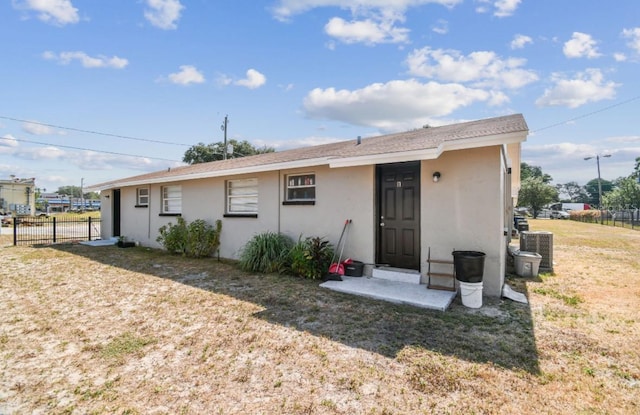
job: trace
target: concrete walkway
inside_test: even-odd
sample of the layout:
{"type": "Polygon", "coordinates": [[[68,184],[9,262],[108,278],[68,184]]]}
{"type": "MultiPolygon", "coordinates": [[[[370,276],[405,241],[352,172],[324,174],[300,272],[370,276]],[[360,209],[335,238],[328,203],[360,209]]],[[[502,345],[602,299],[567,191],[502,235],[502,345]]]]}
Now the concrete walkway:
{"type": "Polygon", "coordinates": [[[375,299],[401,304],[406,304],[418,307],[443,311],[447,309],[455,297],[457,293],[451,291],[427,289],[425,285],[390,280],[370,277],[354,277],[342,276],[343,281],[327,281],[319,285],[321,287],[344,293],[358,295],[375,299]]]}

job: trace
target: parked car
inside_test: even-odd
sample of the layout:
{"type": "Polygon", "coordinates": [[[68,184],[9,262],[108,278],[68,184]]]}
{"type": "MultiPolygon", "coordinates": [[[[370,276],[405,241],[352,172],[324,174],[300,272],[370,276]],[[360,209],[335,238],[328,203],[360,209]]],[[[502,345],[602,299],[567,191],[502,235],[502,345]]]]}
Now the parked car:
{"type": "Polygon", "coordinates": [[[560,210],[553,210],[549,215],[550,219],[568,219],[570,218],[570,214],[567,212],[560,210]]]}

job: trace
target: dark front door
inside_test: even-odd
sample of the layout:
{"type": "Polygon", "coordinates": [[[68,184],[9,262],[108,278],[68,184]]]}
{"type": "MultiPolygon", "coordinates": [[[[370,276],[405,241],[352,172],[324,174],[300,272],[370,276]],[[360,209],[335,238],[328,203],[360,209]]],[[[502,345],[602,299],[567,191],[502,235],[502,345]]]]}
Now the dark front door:
{"type": "Polygon", "coordinates": [[[113,237],[121,236],[121,193],[120,189],[114,189],[112,194],[113,196],[112,208],[113,220],[113,237]]]}
{"type": "Polygon", "coordinates": [[[419,162],[381,165],[377,168],[379,225],[378,242],[378,263],[387,264],[394,267],[420,270],[420,166],[419,162]]]}

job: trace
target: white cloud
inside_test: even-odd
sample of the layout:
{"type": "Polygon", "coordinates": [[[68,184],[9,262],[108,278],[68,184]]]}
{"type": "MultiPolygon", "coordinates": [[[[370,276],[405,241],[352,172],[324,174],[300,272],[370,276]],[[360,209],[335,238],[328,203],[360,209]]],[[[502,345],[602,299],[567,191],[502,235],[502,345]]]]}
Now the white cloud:
{"type": "Polygon", "coordinates": [[[79,61],[84,68],[107,68],[124,69],[128,64],[128,60],[126,59],[115,56],[111,57],[100,55],[93,57],[90,56],[84,52],[80,51],[74,51],[62,52],[58,54],[50,51],[47,51],[42,54],[43,59],[56,61],[60,64],[66,65],[75,60],[79,61]]]}
{"type": "Polygon", "coordinates": [[[53,146],[46,146],[44,147],[23,147],[18,151],[14,155],[22,159],[29,160],[35,160],[39,161],[63,159],[66,153],[65,151],[57,147],[53,146]]]}
{"type": "Polygon", "coordinates": [[[542,97],[535,101],[537,106],[565,106],[571,108],[576,108],[590,102],[595,102],[606,99],[611,99],[615,98],[616,90],[620,85],[612,81],[606,82],[603,75],[599,69],[587,69],[586,71],[577,73],[573,79],[567,79],[563,74],[555,73],[551,77],[555,85],[551,88],[546,89],[542,97]]]}
{"type": "Polygon", "coordinates": [[[488,13],[492,9],[492,5],[495,9],[493,15],[497,17],[507,17],[513,15],[521,2],[521,0],[498,0],[494,1],[488,0],[474,0],[478,4],[474,10],[478,13],[488,13]]]}
{"type": "Polygon", "coordinates": [[[333,17],[325,26],[325,31],[328,35],[336,38],[347,44],[356,43],[374,44],[381,43],[407,43],[409,30],[405,28],[394,27],[395,20],[391,19],[377,21],[370,19],[348,22],[343,19],[338,17],[333,17]]]}
{"type": "Polygon", "coordinates": [[[37,135],[54,135],[52,134],[64,135],[62,132],[51,127],[34,121],[35,122],[23,122],[21,126],[22,130],[28,134],[37,135]]]}
{"type": "Polygon", "coordinates": [[[168,77],[169,81],[175,84],[182,85],[198,84],[206,82],[204,76],[196,67],[189,65],[182,65],[179,67],[180,71],[175,73],[169,74],[168,77]]]}
{"type": "MultiPolygon", "coordinates": [[[[329,20],[324,29],[327,34],[345,43],[356,43],[360,42],[370,45],[381,43],[407,43],[410,30],[404,27],[399,27],[396,23],[405,21],[405,13],[408,8],[431,3],[439,4],[451,8],[463,0],[361,0],[357,1],[337,0],[280,0],[272,10],[275,17],[282,21],[287,21],[294,15],[306,12],[313,9],[323,7],[335,7],[348,10],[351,14],[351,20],[335,17],[329,20]]],[[[447,28],[441,24],[435,30],[441,33],[447,28]]],[[[332,49],[335,45],[329,43],[328,47],[332,49]]]]}
{"type": "Polygon", "coordinates": [[[244,79],[238,80],[234,82],[235,85],[242,86],[246,87],[250,89],[256,89],[262,86],[266,83],[266,77],[261,73],[254,69],[249,69],[246,73],[246,78],[244,79]]]}
{"type": "Polygon", "coordinates": [[[334,120],[356,125],[374,127],[384,131],[399,131],[417,127],[427,124],[434,125],[443,124],[440,118],[448,115],[458,109],[477,102],[488,101],[494,98],[491,93],[480,89],[468,88],[459,84],[442,84],[435,82],[422,83],[416,80],[396,80],[385,83],[375,83],[358,90],[337,90],[333,88],[322,89],[317,88],[309,92],[304,101],[304,110],[309,118],[334,120]]]}
{"type": "Polygon", "coordinates": [[[511,49],[520,49],[524,48],[527,44],[533,43],[533,41],[531,37],[524,35],[520,34],[516,34],[510,44],[511,49]]]}
{"type": "Polygon", "coordinates": [[[573,32],[572,39],[568,41],[564,44],[563,51],[566,57],[571,58],[578,58],[585,57],[591,59],[601,56],[597,49],[597,43],[591,36],[591,35],[579,32],[573,32]]]}
{"type": "Polygon", "coordinates": [[[521,2],[521,0],[498,0],[493,4],[496,8],[494,15],[498,17],[506,17],[510,16],[514,13],[521,2]]]}
{"type": "Polygon", "coordinates": [[[621,143],[640,143],[640,135],[635,135],[637,136],[623,136],[609,137],[604,140],[608,142],[621,143]]]}
{"type": "Polygon", "coordinates": [[[432,31],[436,33],[441,34],[443,35],[448,33],[449,32],[448,21],[447,21],[443,19],[439,19],[432,27],[432,31]]]}
{"type": "Polygon", "coordinates": [[[170,29],[176,29],[177,27],[176,23],[180,18],[181,13],[184,7],[179,0],[146,0],[146,4],[149,8],[144,11],[144,16],[152,25],[161,29],[169,30],[170,29]]]}
{"type": "Polygon", "coordinates": [[[296,14],[300,14],[316,8],[325,7],[336,7],[344,9],[359,10],[385,10],[383,9],[392,10],[403,11],[410,7],[420,6],[426,4],[439,4],[448,7],[452,7],[462,2],[464,0],[360,0],[355,2],[347,0],[279,0],[276,5],[272,10],[275,17],[280,20],[287,20],[296,14]]]}
{"type": "Polygon", "coordinates": [[[11,149],[14,149],[19,146],[19,144],[15,137],[10,134],[3,135],[5,136],[0,137],[0,154],[4,153],[8,153],[14,151],[11,149]]]}
{"type": "Polygon", "coordinates": [[[70,0],[13,0],[13,7],[22,10],[28,10],[36,12],[39,20],[59,26],[63,26],[67,24],[77,23],[79,20],[78,9],[74,7],[70,0]]]}
{"type": "Polygon", "coordinates": [[[418,76],[437,79],[450,82],[472,82],[474,86],[489,86],[500,89],[502,88],[517,89],[539,79],[536,73],[522,68],[526,63],[526,59],[512,58],[502,59],[493,52],[487,51],[481,51],[473,52],[466,56],[455,50],[433,49],[426,47],[414,51],[407,57],[407,63],[411,74],[418,76]]]}
{"type": "Polygon", "coordinates": [[[623,62],[627,60],[627,56],[623,53],[614,53],[613,56],[615,61],[618,62],[623,62]]]}
{"type": "Polygon", "coordinates": [[[640,54],[640,26],[632,29],[624,29],[622,33],[623,37],[631,40],[626,44],[637,53],[640,54]]]}

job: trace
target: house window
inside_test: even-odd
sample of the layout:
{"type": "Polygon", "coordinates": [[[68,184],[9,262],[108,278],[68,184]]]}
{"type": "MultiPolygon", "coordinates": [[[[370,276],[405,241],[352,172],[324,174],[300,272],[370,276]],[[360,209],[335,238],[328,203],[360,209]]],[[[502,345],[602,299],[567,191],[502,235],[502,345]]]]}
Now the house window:
{"type": "Polygon", "coordinates": [[[226,200],[227,198],[226,208],[227,214],[234,215],[250,215],[255,216],[258,212],[258,179],[254,178],[253,179],[231,180],[227,181],[226,190],[226,200]]]}
{"type": "Polygon", "coordinates": [[[181,214],[181,202],[182,198],[181,193],[181,185],[172,185],[170,186],[162,186],[162,214],[175,215],[181,214]]]}
{"type": "Polygon", "coordinates": [[[149,204],[149,188],[137,188],[136,191],[136,207],[147,207],[149,204]]]}
{"type": "Polygon", "coordinates": [[[286,202],[314,202],[316,197],[316,178],[314,173],[306,173],[304,174],[288,175],[286,178],[286,202]]]}

